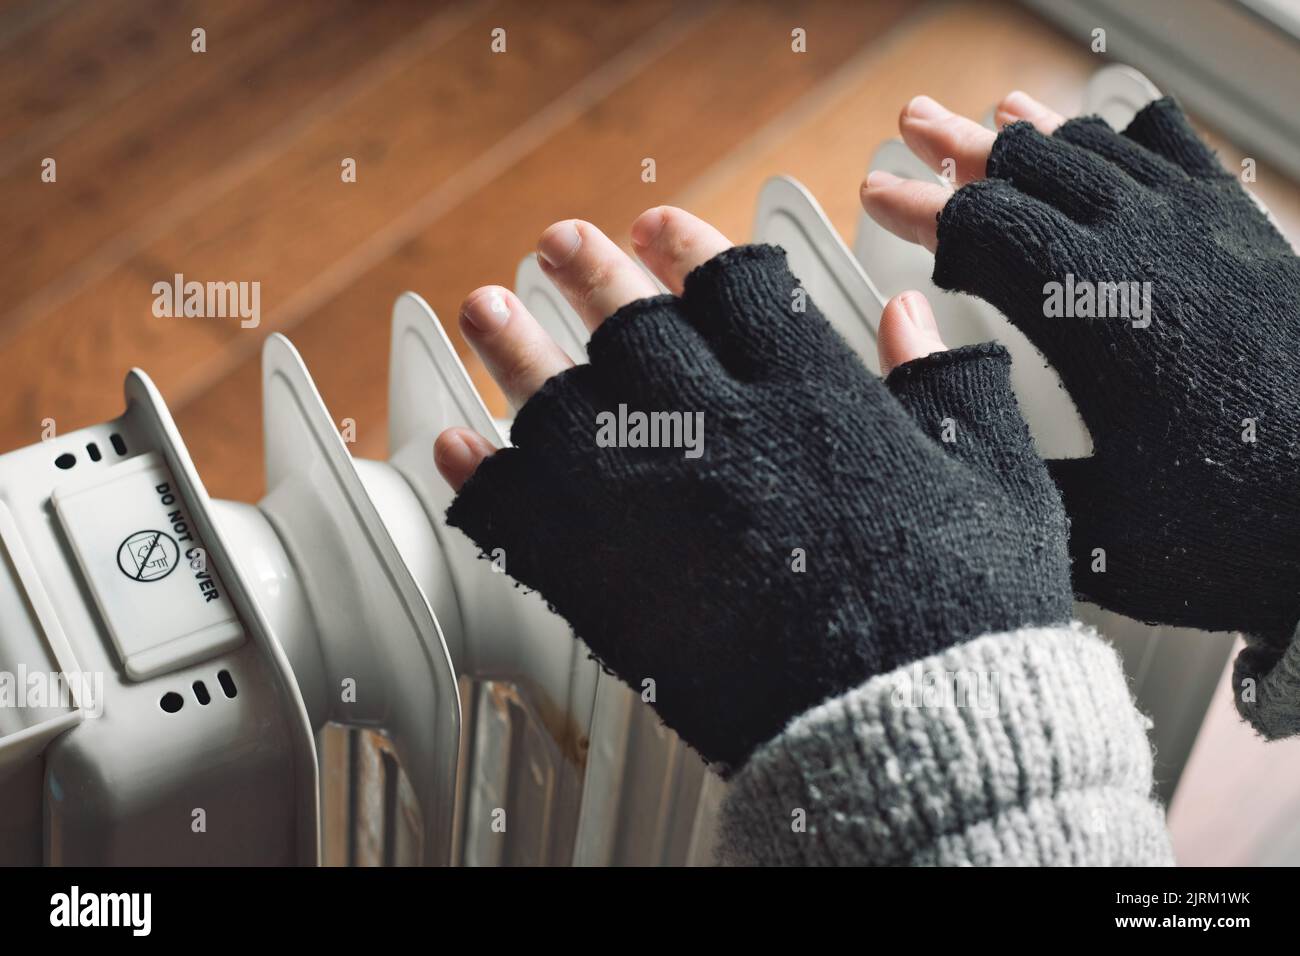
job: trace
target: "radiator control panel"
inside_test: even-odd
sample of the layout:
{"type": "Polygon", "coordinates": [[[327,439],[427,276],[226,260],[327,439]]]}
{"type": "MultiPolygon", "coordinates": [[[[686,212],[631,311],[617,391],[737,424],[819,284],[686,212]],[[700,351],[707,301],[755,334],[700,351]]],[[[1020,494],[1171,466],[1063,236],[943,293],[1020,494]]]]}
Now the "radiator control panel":
{"type": "Polygon", "coordinates": [[[127,676],[141,681],[221,653],[242,643],[244,631],[171,474],[161,456],[151,453],[134,457],[85,482],[61,486],[51,495],[55,511],[102,617],[127,676]]]}

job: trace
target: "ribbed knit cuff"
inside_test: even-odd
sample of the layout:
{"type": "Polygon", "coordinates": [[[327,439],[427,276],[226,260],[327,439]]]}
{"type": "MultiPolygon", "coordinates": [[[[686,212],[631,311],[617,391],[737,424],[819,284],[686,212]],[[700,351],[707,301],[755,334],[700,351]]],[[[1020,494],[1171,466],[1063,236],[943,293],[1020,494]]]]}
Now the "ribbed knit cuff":
{"type": "Polygon", "coordinates": [[[1152,752],[1146,734],[1150,722],[1135,709],[1116,651],[1087,627],[1072,624],[985,636],[872,680],[801,715],[751,757],[730,786],[720,821],[719,856],[723,863],[795,865],[1172,865],[1173,859],[1162,808],[1152,798],[1152,752]]]}
{"type": "Polygon", "coordinates": [[[1248,646],[1239,653],[1234,663],[1233,674],[1234,699],[1239,713],[1260,735],[1271,741],[1300,734],[1300,628],[1286,645],[1280,649],[1270,642],[1247,636],[1248,646]]]}

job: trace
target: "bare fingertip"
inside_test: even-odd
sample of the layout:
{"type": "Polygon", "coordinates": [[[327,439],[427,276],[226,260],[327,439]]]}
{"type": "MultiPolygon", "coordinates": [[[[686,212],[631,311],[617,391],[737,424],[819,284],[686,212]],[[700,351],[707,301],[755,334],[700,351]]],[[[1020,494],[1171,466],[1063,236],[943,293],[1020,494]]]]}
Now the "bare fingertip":
{"type": "Polygon", "coordinates": [[[544,231],[537,244],[537,252],[545,264],[553,268],[559,268],[571,261],[583,243],[577,220],[566,220],[553,224],[544,231]]]}
{"type": "Polygon", "coordinates": [[[944,119],[952,115],[948,109],[931,97],[923,94],[912,98],[904,108],[902,117],[924,121],[932,121],[944,119]]]}
{"type": "Polygon", "coordinates": [[[926,297],[918,291],[910,290],[900,294],[897,298],[905,315],[909,321],[917,330],[938,335],[938,328],[936,319],[926,297]]]}
{"type": "Polygon", "coordinates": [[[895,184],[901,181],[900,177],[883,170],[871,170],[868,174],[863,184],[864,191],[874,189],[887,187],[895,184]]]}
{"type": "Polygon", "coordinates": [[[645,211],[633,222],[630,232],[632,242],[634,246],[641,248],[649,247],[661,233],[666,219],[666,209],[662,205],[645,211]]]}
{"type": "Polygon", "coordinates": [[[434,460],[439,472],[457,492],[473,473],[486,455],[482,448],[473,447],[476,443],[469,439],[480,437],[463,429],[454,428],[446,430],[439,435],[434,444],[434,460]]]}
{"type": "Polygon", "coordinates": [[[1000,111],[1023,118],[1026,118],[1037,109],[1041,109],[1041,105],[1026,93],[1020,90],[1015,90],[1006,95],[999,105],[1000,111]]]}
{"type": "Polygon", "coordinates": [[[501,286],[487,286],[476,290],[465,300],[460,309],[460,316],[472,330],[485,333],[497,330],[509,320],[511,313],[510,293],[501,286]]]}

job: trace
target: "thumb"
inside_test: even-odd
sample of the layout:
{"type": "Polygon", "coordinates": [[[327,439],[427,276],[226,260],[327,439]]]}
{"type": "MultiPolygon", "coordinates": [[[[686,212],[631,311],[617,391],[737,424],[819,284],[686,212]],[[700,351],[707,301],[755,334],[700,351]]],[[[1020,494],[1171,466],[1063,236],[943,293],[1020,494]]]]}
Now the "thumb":
{"type": "Polygon", "coordinates": [[[895,296],[887,303],[882,313],[877,336],[878,353],[882,376],[886,376],[897,366],[947,348],[940,337],[935,317],[925,296],[916,291],[907,291],[895,296]]]}
{"type": "Polygon", "coordinates": [[[496,450],[486,439],[471,430],[463,428],[452,428],[444,431],[438,436],[434,446],[434,457],[437,468],[453,490],[458,492],[465,483],[474,473],[483,460],[492,455],[496,450]]]}

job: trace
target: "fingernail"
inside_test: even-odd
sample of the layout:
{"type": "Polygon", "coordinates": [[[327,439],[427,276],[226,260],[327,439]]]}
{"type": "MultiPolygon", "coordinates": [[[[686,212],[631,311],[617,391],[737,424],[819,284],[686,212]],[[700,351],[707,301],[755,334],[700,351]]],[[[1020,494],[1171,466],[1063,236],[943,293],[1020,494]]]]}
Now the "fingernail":
{"type": "Polygon", "coordinates": [[[450,471],[461,473],[471,471],[474,467],[474,455],[469,446],[459,434],[453,433],[444,440],[437,442],[435,449],[435,460],[437,464],[450,471]]]}
{"type": "Polygon", "coordinates": [[[1026,119],[1034,113],[1039,105],[1034,99],[1022,91],[1016,90],[1007,95],[1001,103],[999,112],[1007,114],[1018,119],[1026,119]]]}
{"type": "Polygon", "coordinates": [[[925,121],[939,120],[951,115],[949,111],[935,100],[925,95],[918,95],[909,102],[906,108],[906,112],[909,117],[925,121]]]}
{"type": "Polygon", "coordinates": [[[661,208],[654,208],[643,213],[635,220],[631,227],[631,238],[634,245],[641,247],[646,247],[652,244],[661,232],[665,222],[665,215],[661,208]]]}
{"type": "Polygon", "coordinates": [[[472,327],[481,332],[493,331],[504,325],[510,316],[510,309],[504,290],[498,287],[488,287],[472,295],[463,305],[461,314],[472,327]]]}
{"type": "Polygon", "coordinates": [[[539,239],[537,250],[544,261],[553,268],[560,268],[571,260],[581,245],[581,237],[574,222],[571,220],[555,224],[547,229],[539,239]]]}
{"type": "Polygon", "coordinates": [[[888,186],[901,181],[900,178],[888,172],[881,170],[873,170],[868,173],[865,185],[869,188],[878,188],[888,186]]]}
{"type": "Polygon", "coordinates": [[[932,312],[923,296],[916,292],[906,292],[901,297],[901,305],[910,322],[919,330],[938,333],[937,324],[932,312]]]}

